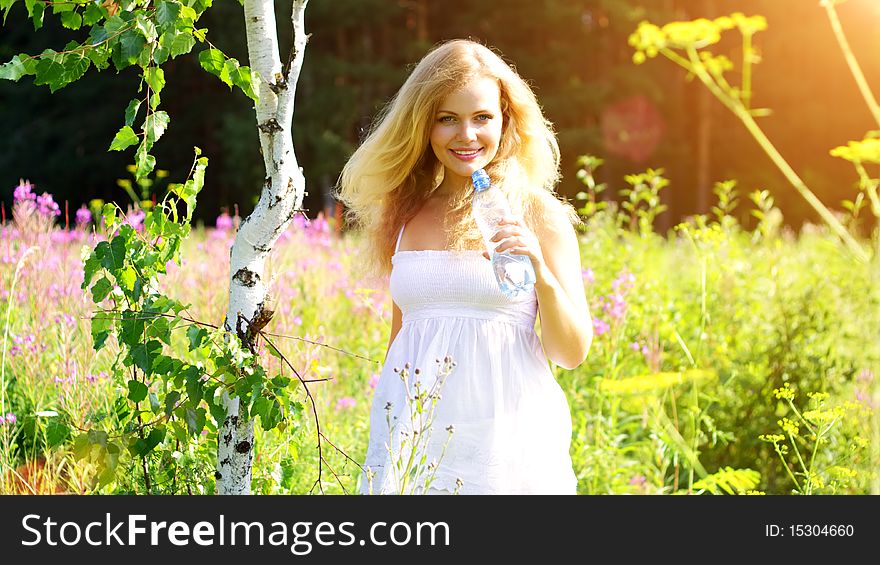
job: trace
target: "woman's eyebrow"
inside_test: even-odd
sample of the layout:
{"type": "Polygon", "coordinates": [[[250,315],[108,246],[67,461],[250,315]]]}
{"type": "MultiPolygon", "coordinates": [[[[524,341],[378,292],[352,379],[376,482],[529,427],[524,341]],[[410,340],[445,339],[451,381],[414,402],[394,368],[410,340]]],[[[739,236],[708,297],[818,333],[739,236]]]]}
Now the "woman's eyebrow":
{"type": "MultiPolygon", "coordinates": [[[[472,115],[483,114],[490,114],[494,113],[489,110],[481,109],[481,110],[474,111],[472,115]]],[[[453,115],[457,116],[458,114],[454,112],[447,110],[440,109],[437,113],[444,113],[453,115]]]]}

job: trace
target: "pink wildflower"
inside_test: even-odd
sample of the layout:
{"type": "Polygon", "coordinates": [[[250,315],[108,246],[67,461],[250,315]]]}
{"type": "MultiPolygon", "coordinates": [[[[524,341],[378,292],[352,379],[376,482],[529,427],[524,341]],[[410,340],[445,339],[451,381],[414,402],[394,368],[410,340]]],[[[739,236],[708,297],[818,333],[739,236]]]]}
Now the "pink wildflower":
{"type": "Polygon", "coordinates": [[[35,187],[27,180],[21,179],[19,185],[14,189],[13,200],[15,202],[20,202],[28,200],[33,201],[38,197],[31,190],[35,187]]]}
{"type": "Polygon", "coordinates": [[[593,284],[595,281],[595,276],[593,270],[590,268],[586,268],[588,269],[582,270],[582,277],[587,284],[593,284]]]}
{"type": "Polygon", "coordinates": [[[342,410],[349,409],[355,407],[356,403],[355,399],[351,397],[343,397],[338,400],[336,406],[336,410],[342,410]]]}
{"type": "Polygon", "coordinates": [[[92,221],[92,215],[90,211],[83,205],[77,211],[75,217],[75,221],[76,225],[81,226],[86,224],[92,221]]]}
{"type": "Polygon", "coordinates": [[[594,317],[593,322],[594,335],[598,336],[608,332],[610,328],[608,324],[602,320],[594,317]]]}
{"type": "Polygon", "coordinates": [[[216,219],[215,226],[217,230],[222,231],[227,231],[231,230],[234,226],[233,219],[229,214],[224,211],[216,219]]]}
{"type": "Polygon", "coordinates": [[[46,216],[60,216],[60,209],[58,205],[50,194],[45,192],[36,198],[36,203],[40,214],[46,216]]]}
{"type": "Polygon", "coordinates": [[[124,223],[128,224],[136,230],[140,230],[143,226],[143,222],[146,216],[145,211],[138,209],[127,216],[127,218],[124,223]]]}

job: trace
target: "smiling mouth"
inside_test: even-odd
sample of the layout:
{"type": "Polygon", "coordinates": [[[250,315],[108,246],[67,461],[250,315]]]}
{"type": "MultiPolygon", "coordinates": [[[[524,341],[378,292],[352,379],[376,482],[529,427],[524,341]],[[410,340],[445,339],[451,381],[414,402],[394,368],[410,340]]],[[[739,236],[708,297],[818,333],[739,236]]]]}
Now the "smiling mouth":
{"type": "Polygon", "coordinates": [[[474,156],[482,151],[482,147],[477,149],[461,150],[450,149],[450,151],[459,156],[467,157],[474,156]]]}

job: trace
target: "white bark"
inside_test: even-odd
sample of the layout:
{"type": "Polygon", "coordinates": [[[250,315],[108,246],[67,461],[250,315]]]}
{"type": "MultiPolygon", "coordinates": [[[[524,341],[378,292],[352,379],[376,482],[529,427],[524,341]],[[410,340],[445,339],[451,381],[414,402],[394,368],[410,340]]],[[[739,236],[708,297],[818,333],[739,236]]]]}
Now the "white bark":
{"type": "MultiPolygon", "coordinates": [[[[225,324],[226,330],[243,339],[247,346],[253,345],[253,335],[248,332],[250,322],[260,316],[271,315],[264,307],[266,293],[263,278],[265,260],[281,233],[285,231],[297,210],[301,208],[305,187],[305,180],[295,157],[291,130],[296,86],[308,37],[304,28],[304,13],[308,0],[293,0],[292,22],[294,33],[289,69],[282,66],[279,52],[273,0],[244,0],[244,6],[250,67],[260,76],[257,87],[260,100],[255,109],[266,175],[260,199],[253,213],[241,223],[231,252],[229,308],[225,324]]],[[[216,480],[218,494],[250,494],[254,430],[252,418],[240,418],[238,400],[223,396],[228,414],[219,433],[216,480]]]]}

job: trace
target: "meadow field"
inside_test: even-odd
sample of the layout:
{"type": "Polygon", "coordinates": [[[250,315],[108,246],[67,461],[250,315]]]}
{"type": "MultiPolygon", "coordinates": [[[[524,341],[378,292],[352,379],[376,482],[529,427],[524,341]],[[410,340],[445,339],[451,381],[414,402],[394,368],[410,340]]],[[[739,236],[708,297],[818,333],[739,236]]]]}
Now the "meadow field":
{"type": "MultiPolygon", "coordinates": [[[[711,215],[693,217],[665,235],[650,228],[658,208],[646,197],[623,209],[582,194],[584,224],[579,229],[584,287],[592,308],[595,339],[587,361],[573,371],[553,368],[572,409],[572,456],[580,494],[878,494],[880,454],[880,300],[878,259],[859,261],[826,229],[808,224],[797,232],[783,227],[781,212],[760,192],[737,201],[733,183],[717,185],[718,203],[711,215]]],[[[15,209],[5,214],[0,237],[0,309],[3,393],[0,420],[0,493],[213,493],[217,427],[208,419],[200,439],[140,458],[124,451],[116,455],[113,480],[97,480],[101,469],[75,441],[90,430],[111,432],[125,402],[126,382],[114,366],[115,342],[96,354],[89,325],[95,305],[83,289],[83,258],[102,237],[86,209],[63,216],[51,197],[18,187],[15,209]],[[145,463],[165,473],[146,488],[142,473],[145,463]]],[[[356,492],[367,440],[369,409],[391,327],[387,282],[358,278],[358,237],[339,234],[322,216],[310,221],[299,215],[276,245],[268,264],[273,321],[264,329],[311,388],[323,436],[335,449],[325,448],[321,490],[326,493],[356,492]]],[[[237,220],[224,213],[212,225],[195,227],[183,247],[181,265],[171,265],[160,281],[163,292],[187,305],[187,318],[215,325],[222,323],[228,301],[229,255],[237,220]]],[[[268,432],[257,427],[252,490],[259,494],[297,494],[315,491],[319,457],[311,407],[298,419],[268,432]]],[[[262,349],[262,362],[269,372],[286,371],[281,359],[262,349]]],[[[141,230],[142,216],[133,211],[125,221],[141,230]]],[[[850,217],[846,223],[853,233],[866,230],[850,217]]],[[[656,188],[647,176],[643,196],[656,188]]],[[[874,245],[862,236],[866,250],[874,245]]]]}

